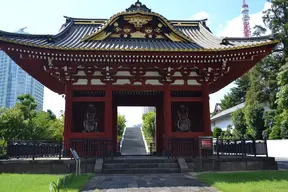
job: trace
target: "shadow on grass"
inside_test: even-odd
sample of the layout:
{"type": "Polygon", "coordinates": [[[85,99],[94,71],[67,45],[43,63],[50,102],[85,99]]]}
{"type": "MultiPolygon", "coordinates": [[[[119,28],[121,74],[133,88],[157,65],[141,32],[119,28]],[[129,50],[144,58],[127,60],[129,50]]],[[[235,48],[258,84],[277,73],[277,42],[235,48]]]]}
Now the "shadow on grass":
{"type": "Polygon", "coordinates": [[[89,181],[94,175],[92,174],[82,174],[84,175],[75,176],[70,180],[66,183],[64,187],[60,187],[60,192],[76,192],[81,191],[81,190],[89,181]]]}

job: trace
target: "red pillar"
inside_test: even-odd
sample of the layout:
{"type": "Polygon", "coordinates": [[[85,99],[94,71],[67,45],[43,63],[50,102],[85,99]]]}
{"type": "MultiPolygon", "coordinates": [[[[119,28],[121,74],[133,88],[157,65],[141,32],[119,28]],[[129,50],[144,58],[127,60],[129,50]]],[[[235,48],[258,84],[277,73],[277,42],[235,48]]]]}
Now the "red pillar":
{"type": "Polygon", "coordinates": [[[113,104],[112,109],[113,107],[113,117],[112,115],[113,120],[113,124],[112,127],[113,125],[112,129],[113,135],[114,152],[117,152],[118,142],[117,144],[117,139],[118,123],[118,118],[117,105],[113,104]]]}
{"type": "Polygon", "coordinates": [[[170,83],[169,85],[168,83],[164,85],[165,89],[164,90],[164,94],[163,113],[164,126],[163,135],[163,139],[164,145],[163,143],[164,151],[166,151],[168,150],[168,138],[171,137],[172,128],[171,113],[171,100],[170,83]]]}
{"type": "Polygon", "coordinates": [[[157,153],[161,153],[163,149],[163,135],[164,133],[163,128],[164,130],[163,123],[163,116],[164,118],[163,111],[163,107],[159,105],[157,105],[156,108],[156,144],[155,142],[156,146],[156,149],[157,153]]]}
{"type": "Polygon", "coordinates": [[[210,115],[209,98],[209,87],[208,82],[203,82],[202,85],[202,90],[203,106],[203,122],[204,132],[205,136],[212,136],[211,128],[210,115]]]}
{"type": "Polygon", "coordinates": [[[113,119],[112,106],[112,86],[109,82],[109,84],[107,84],[105,92],[105,124],[105,129],[104,131],[107,135],[109,139],[112,139],[113,133],[113,128],[112,130],[113,122],[112,124],[113,119]]]}
{"type": "Polygon", "coordinates": [[[66,83],[65,90],[65,107],[64,124],[64,140],[68,140],[67,141],[71,139],[72,127],[72,89],[71,85],[67,84],[66,83]]]}

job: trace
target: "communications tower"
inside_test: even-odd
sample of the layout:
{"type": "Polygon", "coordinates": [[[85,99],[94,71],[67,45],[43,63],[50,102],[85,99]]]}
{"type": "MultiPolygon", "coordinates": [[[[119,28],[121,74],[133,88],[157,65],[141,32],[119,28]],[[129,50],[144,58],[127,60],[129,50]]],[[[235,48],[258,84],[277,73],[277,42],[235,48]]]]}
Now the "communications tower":
{"type": "Polygon", "coordinates": [[[250,37],[251,35],[250,22],[249,11],[249,7],[247,3],[246,4],[246,0],[243,0],[243,4],[241,10],[242,16],[243,16],[242,18],[244,26],[244,37],[250,37]]]}

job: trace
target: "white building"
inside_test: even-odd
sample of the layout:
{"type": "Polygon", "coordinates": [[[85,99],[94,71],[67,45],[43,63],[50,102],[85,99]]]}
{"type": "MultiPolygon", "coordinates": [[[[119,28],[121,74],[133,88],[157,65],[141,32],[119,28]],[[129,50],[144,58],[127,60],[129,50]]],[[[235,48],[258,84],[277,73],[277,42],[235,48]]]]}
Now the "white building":
{"type": "Polygon", "coordinates": [[[243,108],[245,105],[245,103],[242,103],[233,107],[222,111],[218,113],[212,117],[211,118],[211,130],[213,131],[215,127],[218,127],[222,129],[222,130],[226,130],[229,125],[231,125],[233,129],[234,127],[234,126],[231,119],[231,116],[233,112],[238,110],[239,109],[243,108]]]}
{"type": "Polygon", "coordinates": [[[149,112],[154,110],[154,107],[143,107],[142,110],[142,114],[145,114],[149,112]]]}

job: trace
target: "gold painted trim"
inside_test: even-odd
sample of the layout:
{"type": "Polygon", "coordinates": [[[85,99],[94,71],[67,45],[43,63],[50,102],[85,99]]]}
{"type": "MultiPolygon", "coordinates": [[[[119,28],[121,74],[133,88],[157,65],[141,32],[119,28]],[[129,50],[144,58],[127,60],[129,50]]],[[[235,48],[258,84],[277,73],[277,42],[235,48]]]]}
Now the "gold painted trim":
{"type": "Polygon", "coordinates": [[[114,48],[110,49],[104,48],[70,48],[64,47],[36,45],[31,43],[15,41],[16,40],[9,40],[2,37],[0,37],[0,41],[1,41],[14,44],[22,45],[36,48],[49,49],[61,50],[82,51],[118,51],[137,52],[135,51],[142,52],[147,52],[151,51],[158,52],[207,52],[228,51],[239,50],[243,49],[254,48],[263,46],[268,45],[277,44],[281,42],[279,40],[275,40],[268,42],[267,41],[250,45],[233,47],[222,48],[204,49],[191,49],[193,48],[187,49],[178,49],[180,48],[170,49],[166,48],[160,49],[146,48],[128,49],[114,48]]]}
{"type": "Polygon", "coordinates": [[[173,22],[171,23],[175,28],[175,26],[190,27],[195,27],[199,26],[199,23],[187,23],[183,22],[185,23],[179,22],[173,22]]]}
{"type": "Polygon", "coordinates": [[[173,32],[186,41],[191,42],[193,42],[193,40],[186,36],[182,34],[174,28],[172,24],[170,24],[170,23],[166,18],[159,14],[154,12],[144,12],[137,10],[138,11],[130,12],[121,12],[116,14],[110,18],[100,30],[92,32],[92,34],[88,35],[81,40],[81,41],[90,40],[92,39],[100,33],[105,30],[107,26],[112,25],[115,19],[120,16],[132,15],[136,14],[140,14],[146,16],[150,15],[151,16],[155,16],[159,18],[161,22],[162,23],[166,24],[166,26],[170,28],[172,31],[173,32]]]}

